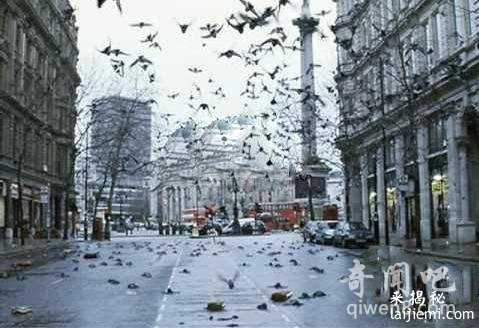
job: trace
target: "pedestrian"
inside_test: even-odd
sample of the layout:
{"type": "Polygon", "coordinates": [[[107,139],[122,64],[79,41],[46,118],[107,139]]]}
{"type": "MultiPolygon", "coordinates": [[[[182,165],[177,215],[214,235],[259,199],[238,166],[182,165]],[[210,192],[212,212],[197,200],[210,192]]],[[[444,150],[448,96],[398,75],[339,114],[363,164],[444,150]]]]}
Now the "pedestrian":
{"type": "Polygon", "coordinates": [[[303,238],[303,243],[307,243],[308,242],[305,229],[303,228],[301,231],[303,238]]]}
{"type": "Polygon", "coordinates": [[[216,241],[215,240],[218,235],[218,234],[217,230],[213,227],[208,230],[208,235],[212,237],[213,238],[213,242],[215,245],[216,241]]]}

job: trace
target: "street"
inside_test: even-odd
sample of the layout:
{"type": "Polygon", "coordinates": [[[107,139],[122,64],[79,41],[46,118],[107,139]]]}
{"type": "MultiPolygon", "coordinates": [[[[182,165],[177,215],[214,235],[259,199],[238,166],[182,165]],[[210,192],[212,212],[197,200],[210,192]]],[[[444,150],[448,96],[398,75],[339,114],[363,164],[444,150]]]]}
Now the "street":
{"type": "MultiPolygon", "coordinates": [[[[117,327],[272,327],[356,327],[365,323],[370,327],[388,327],[405,326],[405,322],[392,320],[387,316],[363,316],[355,320],[346,312],[347,304],[357,302],[346,284],[342,284],[338,278],[348,273],[353,258],[364,251],[358,250],[342,250],[327,246],[304,245],[299,235],[294,232],[261,236],[219,238],[215,243],[210,239],[191,239],[187,237],[143,237],[115,238],[111,243],[80,245],[78,251],[64,260],[57,261],[28,271],[21,272],[18,276],[0,280],[0,327],[117,327]],[[301,306],[273,303],[269,297],[276,289],[272,286],[279,282],[288,290],[293,291],[293,298],[300,298],[301,306]],[[34,313],[25,315],[11,315],[10,310],[12,306],[27,305],[32,307],[34,313]],[[221,312],[207,312],[206,303],[217,300],[225,302],[225,310],[221,312]],[[233,277],[238,270],[239,276],[231,290],[218,276],[233,277]],[[323,291],[327,296],[301,300],[301,294],[305,292],[311,295],[316,291],[323,291]],[[97,259],[83,259],[84,254],[97,250],[101,256],[97,259]],[[267,311],[257,309],[258,304],[267,303],[267,311]],[[324,273],[314,271],[313,267],[324,269],[324,273]],[[133,282],[138,288],[127,288],[133,282]],[[172,293],[165,293],[169,287],[172,293]]],[[[444,322],[439,326],[448,323],[456,327],[473,327],[475,322],[444,322]]],[[[421,321],[416,326],[424,326],[421,321]]],[[[435,326],[431,321],[427,326],[435,326]]]]}

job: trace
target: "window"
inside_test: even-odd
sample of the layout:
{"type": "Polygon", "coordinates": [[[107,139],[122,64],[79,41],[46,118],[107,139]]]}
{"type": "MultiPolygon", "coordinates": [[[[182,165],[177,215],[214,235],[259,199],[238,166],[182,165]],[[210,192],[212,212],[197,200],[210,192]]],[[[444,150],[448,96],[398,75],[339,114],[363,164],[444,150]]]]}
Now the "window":
{"type": "Polygon", "coordinates": [[[369,175],[377,173],[376,172],[376,149],[372,148],[368,151],[367,159],[368,165],[368,173],[369,175]]]}
{"type": "Polygon", "coordinates": [[[447,143],[446,124],[444,118],[439,118],[432,121],[428,128],[429,143],[429,147],[430,153],[434,153],[442,150],[447,147],[447,143]]]}
{"type": "Polygon", "coordinates": [[[24,45],[23,42],[24,42],[23,37],[23,33],[22,28],[17,21],[16,32],[16,40],[15,38],[16,51],[20,53],[23,53],[24,48],[23,50],[24,45]]]}
{"type": "Polygon", "coordinates": [[[390,139],[386,141],[385,150],[385,161],[386,167],[393,167],[395,164],[395,142],[394,138],[390,138],[390,139]]]}
{"type": "Polygon", "coordinates": [[[479,4],[477,0],[464,0],[465,4],[466,7],[467,5],[466,17],[467,15],[466,23],[467,21],[467,27],[469,30],[470,35],[472,35],[476,34],[478,30],[479,10],[479,4]]]}
{"type": "Polygon", "coordinates": [[[7,81],[7,62],[6,62],[0,58],[0,89],[6,90],[8,82],[7,81]]]}
{"type": "Polygon", "coordinates": [[[423,23],[418,26],[413,34],[413,39],[411,48],[413,52],[412,54],[413,58],[413,70],[414,74],[422,73],[426,70],[427,66],[427,23],[423,23]]]}
{"type": "Polygon", "coordinates": [[[1,110],[0,112],[0,156],[4,154],[4,122],[4,114],[1,110]]]}
{"type": "Polygon", "coordinates": [[[3,7],[0,7],[0,35],[6,35],[7,21],[7,9],[3,7]]]}
{"type": "Polygon", "coordinates": [[[404,155],[405,163],[407,164],[416,161],[417,155],[417,140],[416,133],[412,132],[413,133],[408,133],[404,135],[404,155]]]}

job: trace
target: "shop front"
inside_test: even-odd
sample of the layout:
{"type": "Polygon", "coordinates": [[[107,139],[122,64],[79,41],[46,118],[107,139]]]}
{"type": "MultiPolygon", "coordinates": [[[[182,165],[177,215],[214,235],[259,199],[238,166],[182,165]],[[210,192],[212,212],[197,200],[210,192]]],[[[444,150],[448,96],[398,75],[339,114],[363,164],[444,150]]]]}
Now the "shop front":
{"type": "Polygon", "coordinates": [[[432,238],[447,238],[449,235],[448,204],[448,188],[447,165],[447,155],[441,155],[430,160],[430,174],[431,196],[431,215],[432,219],[431,224],[431,234],[432,238]]]}

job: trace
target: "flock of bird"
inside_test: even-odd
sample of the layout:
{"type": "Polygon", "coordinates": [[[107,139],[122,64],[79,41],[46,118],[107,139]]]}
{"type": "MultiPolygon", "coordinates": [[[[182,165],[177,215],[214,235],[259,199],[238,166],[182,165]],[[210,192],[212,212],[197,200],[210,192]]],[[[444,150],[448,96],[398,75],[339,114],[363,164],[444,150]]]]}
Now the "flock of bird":
{"type": "MultiPolygon", "coordinates": [[[[236,59],[253,70],[252,74],[246,79],[244,89],[240,91],[240,96],[245,98],[244,109],[250,107],[252,102],[269,98],[269,106],[254,117],[261,119],[263,140],[255,139],[256,146],[252,147],[253,138],[244,142],[242,151],[246,159],[253,159],[252,148],[261,153],[267,148],[269,152],[266,164],[269,166],[274,164],[273,158],[278,158],[285,163],[292,159],[291,149],[308,136],[307,128],[301,118],[299,107],[304,104],[309,104],[318,122],[318,127],[322,129],[321,142],[331,145],[335,144],[335,124],[326,116],[322,114],[322,110],[327,104],[323,98],[335,100],[335,88],[326,85],[320,96],[313,88],[302,88],[296,87],[303,76],[288,77],[286,71],[289,66],[286,62],[278,64],[272,69],[266,69],[263,65],[271,55],[275,55],[278,49],[281,55],[288,51],[303,52],[301,35],[291,40],[283,27],[279,25],[279,15],[285,6],[296,6],[292,0],[278,0],[276,5],[260,9],[251,2],[244,0],[238,0],[244,9],[227,17],[224,23],[209,22],[198,27],[205,47],[205,40],[217,38],[227,27],[242,35],[249,30],[261,29],[266,37],[261,42],[251,44],[246,51],[227,49],[218,54],[219,59],[236,59]],[[265,137],[272,145],[268,147],[261,145],[265,137]],[[295,133],[300,138],[295,138],[295,133]]],[[[195,113],[205,113],[214,119],[217,106],[204,98],[206,94],[210,94],[220,99],[228,97],[222,87],[209,77],[208,86],[211,90],[207,92],[194,83],[190,94],[183,96],[181,92],[175,91],[167,95],[170,100],[186,99],[188,107],[195,113]]],[[[117,74],[124,76],[126,67],[132,68],[139,67],[147,73],[149,82],[154,83],[156,76],[152,68],[154,61],[141,54],[137,56],[127,65],[126,59],[129,54],[119,49],[112,48],[111,43],[99,52],[110,58],[113,69],[117,74]]],[[[162,50],[158,36],[158,31],[154,31],[154,25],[147,22],[137,22],[130,26],[147,33],[140,41],[148,49],[152,48],[162,50]]],[[[182,22],[177,20],[180,34],[188,34],[196,20],[182,22]]],[[[199,67],[188,67],[188,71],[194,75],[207,74],[206,69],[199,67]]],[[[320,65],[311,65],[304,74],[312,76],[320,65]]],[[[97,5],[100,9],[108,1],[98,0],[97,5]]],[[[114,0],[120,11],[122,11],[121,0],[114,0]]],[[[322,10],[317,16],[325,16],[329,12],[322,10]]],[[[322,31],[317,30],[321,38],[327,38],[322,31]]],[[[158,139],[166,137],[159,134],[158,139]]]]}

